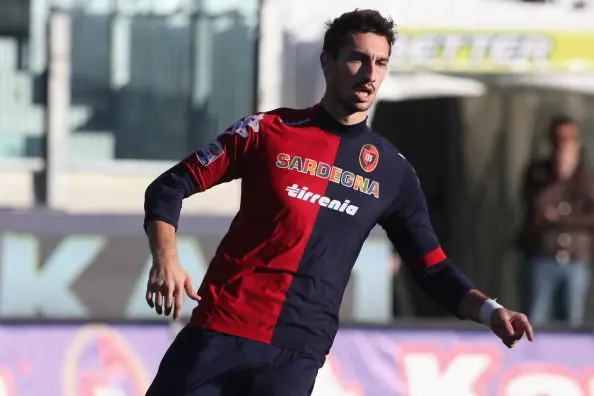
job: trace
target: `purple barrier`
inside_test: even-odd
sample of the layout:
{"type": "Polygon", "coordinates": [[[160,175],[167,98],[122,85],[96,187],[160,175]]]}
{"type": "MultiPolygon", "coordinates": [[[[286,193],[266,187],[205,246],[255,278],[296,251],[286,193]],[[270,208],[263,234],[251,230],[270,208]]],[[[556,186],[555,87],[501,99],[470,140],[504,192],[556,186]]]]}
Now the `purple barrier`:
{"type": "Polygon", "coordinates": [[[158,366],[160,360],[171,340],[173,333],[168,325],[82,326],[0,326],[0,396],[122,396],[143,395],[158,366]]]}
{"type": "Polygon", "coordinates": [[[411,396],[445,395],[468,396],[594,396],[594,339],[591,334],[577,333],[538,333],[533,343],[523,342],[511,350],[502,345],[495,336],[486,331],[420,330],[343,330],[338,336],[331,354],[320,376],[316,396],[330,395],[355,396],[369,395],[374,396],[402,395],[411,396]],[[344,391],[332,393],[330,384],[335,384],[344,391]],[[327,392],[321,386],[328,386],[327,392]]]}
{"type": "MultiPolygon", "coordinates": [[[[439,395],[474,396],[594,396],[594,339],[590,334],[540,333],[533,344],[523,343],[510,351],[487,332],[436,330],[364,330],[344,329],[338,335],[332,353],[319,374],[313,396],[387,396],[391,395],[414,396],[439,395]]],[[[174,333],[168,325],[76,326],[16,326],[0,326],[0,396],[130,396],[143,395],[174,333]]]]}

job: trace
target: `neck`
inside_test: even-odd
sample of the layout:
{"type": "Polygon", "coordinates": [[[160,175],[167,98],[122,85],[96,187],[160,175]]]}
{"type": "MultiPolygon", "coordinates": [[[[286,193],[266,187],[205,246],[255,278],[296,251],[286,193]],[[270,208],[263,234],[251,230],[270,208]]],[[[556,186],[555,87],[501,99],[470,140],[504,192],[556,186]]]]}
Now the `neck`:
{"type": "Polygon", "coordinates": [[[352,125],[360,123],[364,121],[367,117],[367,111],[359,112],[349,112],[341,105],[336,100],[332,100],[327,92],[322,99],[321,103],[328,113],[340,123],[346,125],[352,125]]]}

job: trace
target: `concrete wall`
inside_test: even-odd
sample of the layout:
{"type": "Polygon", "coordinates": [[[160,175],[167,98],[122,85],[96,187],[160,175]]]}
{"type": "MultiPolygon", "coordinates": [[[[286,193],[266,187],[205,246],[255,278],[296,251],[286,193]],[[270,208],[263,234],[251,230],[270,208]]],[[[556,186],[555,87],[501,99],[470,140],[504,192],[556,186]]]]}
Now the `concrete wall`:
{"type": "MultiPolygon", "coordinates": [[[[64,211],[75,213],[139,213],[143,212],[144,192],[148,184],[161,172],[143,172],[124,174],[120,173],[93,171],[71,171],[66,174],[63,186],[67,191],[64,211]]],[[[213,188],[203,193],[198,194],[184,201],[183,213],[215,215],[234,215],[239,208],[240,182],[234,181],[213,188]]],[[[34,206],[35,201],[35,173],[30,171],[22,171],[16,170],[4,171],[0,170],[0,208],[4,207],[18,209],[30,208],[34,206]]]]}

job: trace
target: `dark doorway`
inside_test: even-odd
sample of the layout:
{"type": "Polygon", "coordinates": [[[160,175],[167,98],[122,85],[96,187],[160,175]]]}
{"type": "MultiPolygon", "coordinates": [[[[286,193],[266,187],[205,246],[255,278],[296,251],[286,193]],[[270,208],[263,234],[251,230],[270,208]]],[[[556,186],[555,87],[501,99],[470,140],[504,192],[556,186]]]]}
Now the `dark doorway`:
{"type": "MultiPolygon", "coordinates": [[[[372,128],[390,140],[412,164],[416,169],[428,202],[432,222],[446,252],[450,255],[452,222],[451,207],[460,187],[461,165],[460,145],[461,121],[460,99],[447,97],[378,103],[372,123],[372,128]]],[[[409,287],[411,298],[415,303],[414,311],[416,316],[430,317],[446,315],[444,310],[431,301],[415,287],[409,287]]],[[[394,284],[403,283],[399,281],[394,284]]]]}

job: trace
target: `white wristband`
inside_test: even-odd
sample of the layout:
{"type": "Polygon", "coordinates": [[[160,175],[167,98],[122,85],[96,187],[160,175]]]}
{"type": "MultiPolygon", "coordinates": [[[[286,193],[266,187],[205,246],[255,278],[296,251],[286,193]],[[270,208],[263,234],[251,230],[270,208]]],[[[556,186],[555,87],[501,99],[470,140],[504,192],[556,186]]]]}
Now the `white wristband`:
{"type": "Polygon", "coordinates": [[[491,325],[491,318],[492,314],[495,310],[503,308],[502,304],[497,303],[495,299],[487,299],[483,304],[480,309],[479,314],[479,318],[482,323],[490,327],[491,325]]]}

